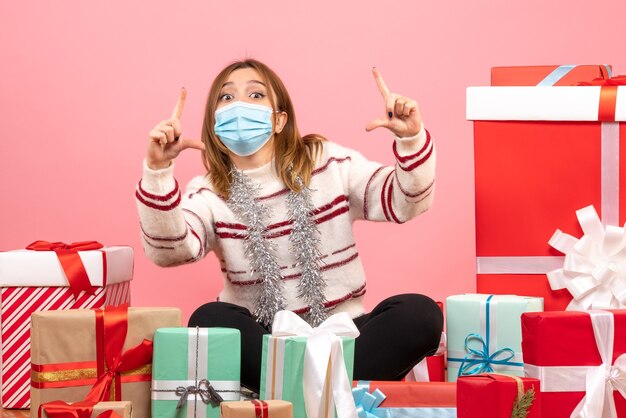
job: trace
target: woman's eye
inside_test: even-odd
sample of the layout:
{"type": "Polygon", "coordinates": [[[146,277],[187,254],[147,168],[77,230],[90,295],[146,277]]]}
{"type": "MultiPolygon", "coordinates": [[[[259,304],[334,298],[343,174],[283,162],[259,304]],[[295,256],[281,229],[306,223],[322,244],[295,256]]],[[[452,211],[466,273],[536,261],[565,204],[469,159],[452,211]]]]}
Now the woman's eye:
{"type": "Polygon", "coordinates": [[[266,96],[262,93],[258,92],[255,92],[251,94],[250,97],[257,99],[261,99],[266,96]]]}
{"type": "Polygon", "coordinates": [[[229,101],[233,99],[233,96],[230,94],[222,94],[224,95],[220,96],[220,100],[225,101],[229,101]]]}

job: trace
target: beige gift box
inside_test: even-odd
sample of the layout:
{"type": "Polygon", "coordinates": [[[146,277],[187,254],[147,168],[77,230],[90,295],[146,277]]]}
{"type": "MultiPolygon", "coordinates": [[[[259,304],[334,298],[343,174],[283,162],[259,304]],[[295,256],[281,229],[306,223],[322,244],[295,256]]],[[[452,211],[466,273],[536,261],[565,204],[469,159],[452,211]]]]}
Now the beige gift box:
{"type": "Polygon", "coordinates": [[[255,400],[253,401],[243,401],[225,402],[221,403],[221,418],[292,418],[292,403],[287,401],[279,400],[273,400],[261,401],[255,400]],[[265,403],[267,406],[267,414],[259,413],[260,403],[265,403]]]}
{"type": "MultiPolygon", "coordinates": [[[[69,310],[65,311],[35,312],[31,317],[31,417],[35,417],[40,404],[58,400],[68,402],[83,401],[97,380],[96,314],[94,310],[69,310]]],[[[177,308],[128,308],[128,329],[123,345],[122,353],[140,344],[146,339],[152,341],[157,328],[181,326],[181,311],[177,308]]],[[[150,418],[151,386],[151,363],[135,369],[121,373],[121,397],[118,401],[132,401],[134,416],[150,418]]],[[[115,386],[110,393],[115,394],[115,386]]],[[[107,339],[105,330],[105,344],[107,339]]]]}
{"type": "MultiPolygon", "coordinates": [[[[100,402],[93,406],[93,410],[90,416],[92,418],[97,418],[99,414],[103,413],[107,411],[112,410],[118,414],[123,418],[132,418],[132,409],[131,402],[125,401],[121,401],[119,402],[100,402]]],[[[43,410],[39,412],[38,418],[49,418],[49,415],[43,410]]]]}

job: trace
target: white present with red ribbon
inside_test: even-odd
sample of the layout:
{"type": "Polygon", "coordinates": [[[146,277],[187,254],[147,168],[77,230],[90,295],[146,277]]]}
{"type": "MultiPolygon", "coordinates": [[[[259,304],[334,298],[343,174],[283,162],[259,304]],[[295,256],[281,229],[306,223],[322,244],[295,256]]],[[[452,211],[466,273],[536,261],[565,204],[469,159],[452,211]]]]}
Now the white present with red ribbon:
{"type": "Polygon", "coordinates": [[[38,249],[0,252],[0,313],[2,404],[4,408],[28,408],[30,404],[30,314],[35,311],[94,308],[130,303],[130,282],[133,276],[133,248],[126,246],[105,247],[96,242],[85,242],[68,244],[39,241],[28,246],[38,249]]]}

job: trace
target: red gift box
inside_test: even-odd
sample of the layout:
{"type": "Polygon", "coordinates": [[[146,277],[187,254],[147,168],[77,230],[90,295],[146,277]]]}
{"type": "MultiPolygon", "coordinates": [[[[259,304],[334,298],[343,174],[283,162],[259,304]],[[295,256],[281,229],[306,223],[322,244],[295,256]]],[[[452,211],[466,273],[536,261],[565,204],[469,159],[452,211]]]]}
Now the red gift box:
{"type": "Polygon", "coordinates": [[[557,86],[569,86],[574,85],[582,80],[591,80],[595,78],[609,78],[611,75],[611,66],[607,65],[545,65],[541,66],[516,66],[494,67],[491,70],[491,86],[534,86],[542,83],[557,86]]]}
{"type": "MultiPolygon", "coordinates": [[[[618,417],[626,417],[626,366],[626,321],[626,310],[601,311],[535,312],[522,314],[522,348],[524,353],[525,375],[539,379],[541,387],[541,404],[542,416],[553,418],[568,418],[583,399],[588,402],[595,402],[602,407],[609,408],[609,399],[602,397],[603,393],[593,394],[603,391],[614,400],[618,417]],[[621,386],[623,394],[616,391],[610,395],[612,390],[621,386]]],[[[587,416],[594,417],[604,416],[601,411],[591,409],[587,416]]]]}
{"type": "Polygon", "coordinates": [[[611,225],[623,224],[626,219],[626,188],[618,186],[626,177],[626,170],[621,170],[621,161],[626,161],[626,131],[619,122],[626,121],[626,107],[620,104],[626,97],[624,87],[608,86],[544,87],[469,87],[467,93],[467,118],[474,122],[476,213],[477,289],[479,293],[510,294],[544,297],[544,310],[564,310],[572,298],[566,290],[552,291],[545,274],[563,266],[563,256],[547,243],[557,228],[576,236],[582,235],[576,216],[576,210],[591,205],[600,209],[603,222],[611,225]]]}
{"type": "Polygon", "coordinates": [[[369,392],[373,392],[377,389],[381,391],[386,397],[384,401],[379,405],[379,409],[398,408],[416,408],[415,412],[418,417],[417,408],[441,408],[442,412],[446,413],[451,409],[456,408],[456,382],[406,382],[384,381],[355,381],[352,386],[359,387],[365,387],[369,392]]]}
{"type": "Polygon", "coordinates": [[[470,376],[461,376],[457,381],[457,418],[511,418],[513,407],[517,399],[532,388],[534,392],[534,399],[528,411],[527,418],[540,418],[541,416],[539,380],[532,378],[521,378],[514,376],[506,376],[498,374],[482,374],[470,376]]]}
{"type": "Polygon", "coordinates": [[[0,326],[2,361],[2,407],[7,408],[28,408],[30,404],[30,315],[36,311],[94,308],[130,303],[130,282],[133,272],[133,248],[124,246],[115,246],[75,252],[93,289],[93,294],[82,292],[75,298],[75,291],[70,288],[63,264],[53,250],[47,251],[23,250],[0,252],[0,326]]]}

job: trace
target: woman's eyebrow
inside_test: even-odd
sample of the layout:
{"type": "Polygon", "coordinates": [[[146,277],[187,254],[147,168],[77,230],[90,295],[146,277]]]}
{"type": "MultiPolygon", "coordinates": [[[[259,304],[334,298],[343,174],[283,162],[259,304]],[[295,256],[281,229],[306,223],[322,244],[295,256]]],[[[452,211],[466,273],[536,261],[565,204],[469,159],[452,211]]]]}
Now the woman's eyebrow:
{"type": "Polygon", "coordinates": [[[262,82],[258,80],[252,80],[248,81],[248,84],[255,83],[257,83],[263,85],[265,87],[266,87],[265,83],[262,82]]]}

